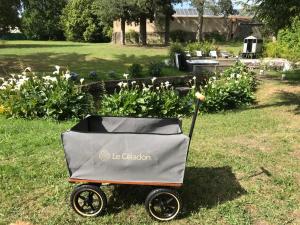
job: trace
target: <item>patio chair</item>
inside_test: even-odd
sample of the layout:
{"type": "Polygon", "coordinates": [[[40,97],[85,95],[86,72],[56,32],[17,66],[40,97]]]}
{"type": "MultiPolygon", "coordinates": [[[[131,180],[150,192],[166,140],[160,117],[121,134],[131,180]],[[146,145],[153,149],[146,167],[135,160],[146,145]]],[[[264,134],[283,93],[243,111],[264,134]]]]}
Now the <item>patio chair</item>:
{"type": "Polygon", "coordinates": [[[210,57],[213,58],[217,58],[218,56],[217,55],[217,51],[210,51],[209,54],[210,57]]]}
{"type": "Polygon", "coordinates": [[[221,57],[224,58],[229,58],[230,54],[228,53],[229,52],[224,51],[220,52],[221,57]]]}
{"type": "Polygon", "coordinates": [[[202,57],[203,55],[202,56],[202,51],[196,51],[196,56],[198,57],[202,57]]]}

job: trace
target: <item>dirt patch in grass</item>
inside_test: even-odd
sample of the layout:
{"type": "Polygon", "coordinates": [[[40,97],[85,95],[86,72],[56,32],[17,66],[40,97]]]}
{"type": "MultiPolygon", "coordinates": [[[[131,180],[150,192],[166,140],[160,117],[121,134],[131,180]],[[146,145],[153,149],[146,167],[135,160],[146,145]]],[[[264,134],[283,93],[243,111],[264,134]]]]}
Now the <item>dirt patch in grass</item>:
{"type": "Polygon", "coordinates": [[[13,223],[8,224],[10,225],[33,225],[31,223],[24,221],[19,220],[13,223]]]}

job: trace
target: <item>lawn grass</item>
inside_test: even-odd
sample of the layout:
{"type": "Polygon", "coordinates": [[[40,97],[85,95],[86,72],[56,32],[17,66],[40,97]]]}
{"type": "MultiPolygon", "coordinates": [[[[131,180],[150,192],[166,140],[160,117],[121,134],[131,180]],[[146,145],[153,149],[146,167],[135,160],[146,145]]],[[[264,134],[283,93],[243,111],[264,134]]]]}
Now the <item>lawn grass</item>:
{"type": "MultiPolygon", "coordinates": [[[[0,45],[0,76],[12,72],[19,72],[23,68],[30,66],[35,72],[54,72],[54,65],[59,65],[78,73],[83,77],[88,78],[88,74],[92,71],[96,71],[98,74],[98,79],[109,79],[108,75],[110,71],[114,71],[121,77],[123,73],[127,73],[130,65],[134,63],[138,63],[144,66],[144,73],[146,73],[148,63],[153,62],[160,62],[167,58],[167,48],[159,47],[148,47],[126,46],[116,45],[109,43],[82,43],[70,42],[48,41],[6,41],[5,44],[0,45]]],[[[183,73],[173,68],[165,68],[162,74],[167,76],[182,75],[183,73]]]]}
{"type": "MultiPolygon", "coordinates": [[[[300,224],[300,137],[299,133],[300,121],[300,89],[299,82],[266,77],[261,80],[257,95],[257,105],[242,110],[230,111],[223,113],[202,115],[198,118],[188,161],[184,187],[180,191],[185,204],[182,215],[176,220],[165,224],[233,224],[237,225],[252,224],[279,224],[300,224]]],[[[0,224],[8,224],[17,220],[30,222],[35,225],[40,224],[67,225],[84,224],[88,225],[99,224],[158,224],[149,218],[143,206],[146,190],[139,187],[120,187],[113,189],[109,186],[103,190],[109,195],[109,206],[105,215],[97,218],[83,218],[75,214],[70,207],[68,199],[73,186],[67,183],[68,174],[60,139],[60,133],[72,126],[76,121],[61,122],[61,123],[42,120],[7,119],[0,116],[0,189],[0,224]]],[[[192,118],[188,118],[183,121],[185,133],[187,133],[192,118]]]]}
{"type": "MultiPolygon", "coordinates": [[[[59,41],[6,41],[0,44],[0,77],[12,73],[18,73],[29,66],[36,72],[54,72],[54,65],[59,65],[69,69],[74,72],[78,73],[82,77],[89,79],[89,74],[92,70],[97,72],[99,80],[104,79],[104,80],[111,79],[110,75],[112,70],[116,73],[117,77],[121,77],[123,73],[127,73],[129,65],[136,63],[143,65],[144,69],[143,75],[147,77],[147,65],[151,62],[161,62],[167,58],[168,50],[166,47],[148,47],[126,46],[117,45],[109,43],[82,43],[59,41]]],[[[162,74],[164,76],[170,76],[185,75],[186,73],[171,67],[164,67],[162,74]]],[[[231,43],[223,44],[219,44],[221,49],[230,50],[237,53],[240,46],[236,43],[231,43]]]]}

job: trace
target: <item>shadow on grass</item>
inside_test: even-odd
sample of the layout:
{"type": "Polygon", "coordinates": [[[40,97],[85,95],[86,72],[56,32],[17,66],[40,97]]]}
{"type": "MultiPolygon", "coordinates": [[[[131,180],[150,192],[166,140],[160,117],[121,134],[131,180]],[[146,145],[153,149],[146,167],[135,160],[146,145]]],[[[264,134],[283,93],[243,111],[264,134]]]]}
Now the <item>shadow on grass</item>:
{"type": "MultiPolygon", "coordinates": [[[[212,208],[219,204],[235,199],[244,194],[246,194],[246,192],[241,186],[232,171],[231,167],[205,168],[187,167],[185,175],[184,186],[179,191],[184,205],[181,217],[186,217],[192,213],[199,211],[200,208],[212,208]]],[[[125,209],[127,209],[136,204],[143,205],[148,193],[155,187],[141,186],[115,186],[111,197],[109,200],[109,206],[108,213],[116,214],[125,209]]]]}
{"type": "Polygon", "coordinates": [[[16,48],[21,49],[26,48],[24,49],[33,48],[51,48],[68,47],[76,47],[74,48],[80,47],[85,45],[75,44],[60,44],[62,45],[56,44],[42,44],[36,43],[34,44],[4,44],[0,45],[0,49],[3,48],[7,49],[10,48],[16,48]]]}
{"type": "Polygon", "coordinates": [[[11,73],[19,73],[25,68],[30,66],[34,72],[48,72],[53,73],[55,65],[59,65],[64,68],[68,68],[72,71],[78,73],[85,78],[92,71],[96,71],[100,75],[99,80],[108,78],[107,75],[110,71],[114,71],[122,77],[122,74],[127,72],[129,65],[134,63],[147,64],[153,61],[162,61],[163,58],[166,58],[162,55],[152,55],[154,56],[141,55],[137,56],[133,54],[122,54],[112,55],[113,59],[107,59],[92,57],[89,56],[89,54],[67,53],[37,53],[33,54],[20,56],[16,55],[6,55],[0,56],[0,76],[6,76],[11,73]]]}
{"type": "Polygon", "coordinates": [[[297,115],[299,115],[300,113],[300,93],[296,93],[285,91],[278,91],[276,95],[277,101],[274,103],[258,105],[250,108],[254,109],[261,109],[271,107],[290,106],[295,106],[295,109],[291,110],[297,115]]]}

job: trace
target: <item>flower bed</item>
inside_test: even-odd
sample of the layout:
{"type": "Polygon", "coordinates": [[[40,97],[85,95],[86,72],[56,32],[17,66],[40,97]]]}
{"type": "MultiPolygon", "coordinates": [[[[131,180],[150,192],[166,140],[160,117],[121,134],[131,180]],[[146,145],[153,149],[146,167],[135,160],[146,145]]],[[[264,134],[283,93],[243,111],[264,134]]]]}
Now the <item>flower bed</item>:
{"type": "MultiPolygon", "coordinates": [[[[215,76],[211,77],[206,84],[199,86],[196,76],[186,82],[190,89],[186,96],[179,96],[173,85],[168,81],[163,81],[153,77],[150,83],[137,82],[136,80],[129,80],[127,74],[125,74],[125,80],[118,83],[118,87],[113,94],[105,92],[105,86],[102,87],[105,94],[100,95],[100,103],[97,112],[104,115],[127,116],[160,117],[173,117],[188,116],[193,112],[195,99],[194,94],[196,90],[199,90],[205,95],[207,100],[201,106],[201,111],[214,112],[235,108],[252,103],[254,100],[254,93],[256,85],[256,81],[253,73],[249,72],[245,65],[237,64],[236,65],[215,76]]],[[[59,120],[74,118],[81,118],[86,115],[94,112],[93,101],[91,95],[86,92],[82,85],[78,85],[70,79],[71,75],[68,71],[61,74],[59,66],[52,76],[37,76],[28,69],[21,75],[13,75],[8,79],[3,79],[0,82],[0,113],[4,114],[10,117],[39,118],[53,118],[59,120]]]]}

